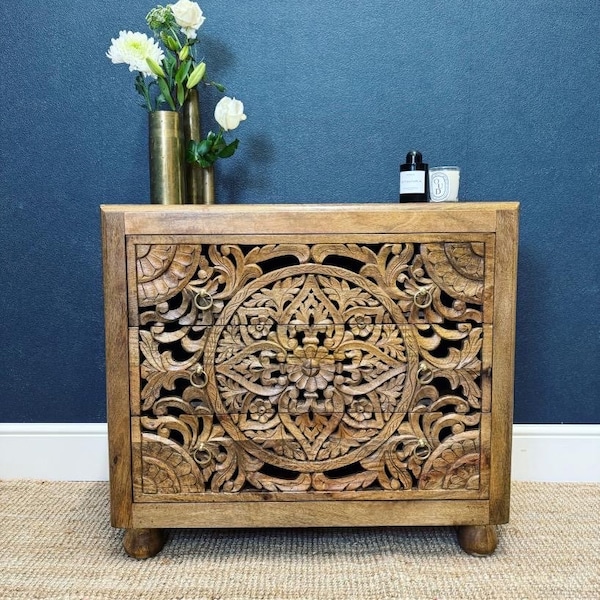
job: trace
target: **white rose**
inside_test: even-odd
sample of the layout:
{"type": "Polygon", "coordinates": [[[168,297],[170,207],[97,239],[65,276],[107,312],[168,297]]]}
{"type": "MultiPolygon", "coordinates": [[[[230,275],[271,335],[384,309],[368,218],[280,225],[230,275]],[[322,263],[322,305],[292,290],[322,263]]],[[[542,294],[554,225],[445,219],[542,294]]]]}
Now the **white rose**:
{"type": "Polygon", "coordinates": [[[225,96],[216,104],[214,115],[215,119],[220,126],[226,131],[232,130],[238,127],[241,121],[246,120],[246,116],[244,113],[244,106],[241,101],[225,96]]]}
{"type": "Polygon", "coordinates": [[[179,0],[178,2],[170,6],[176,22],[186,36],[191,39],[197,38],[197,30],[202,24],[206,20],[200,7],[197,3],[190,0],[179,0]]]}

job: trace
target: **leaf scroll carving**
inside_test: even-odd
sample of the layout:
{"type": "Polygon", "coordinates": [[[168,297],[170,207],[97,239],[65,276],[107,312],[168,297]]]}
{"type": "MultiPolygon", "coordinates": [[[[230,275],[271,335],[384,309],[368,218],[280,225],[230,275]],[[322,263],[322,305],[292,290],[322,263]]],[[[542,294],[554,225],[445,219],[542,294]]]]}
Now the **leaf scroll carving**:
{"type": "Polygon", "coordinates": [[[142,439],[143,493],[164,496],[177,495],[289,493],[383,494],[403,490],[479,490],[482,328],[481,317],[484,248],[460,242],[452,245],[431,243],[215,245],[138,246],[137,253],[139,307],[140,405],[142,439]],[[211,310],[200,309],[195,299],[200,292],[211,296],[211,310]],[[419,374],[425,365],[432,380],[420,381],[419,374]],[[416,301],[422,293],[428,302],[416,301]]]}

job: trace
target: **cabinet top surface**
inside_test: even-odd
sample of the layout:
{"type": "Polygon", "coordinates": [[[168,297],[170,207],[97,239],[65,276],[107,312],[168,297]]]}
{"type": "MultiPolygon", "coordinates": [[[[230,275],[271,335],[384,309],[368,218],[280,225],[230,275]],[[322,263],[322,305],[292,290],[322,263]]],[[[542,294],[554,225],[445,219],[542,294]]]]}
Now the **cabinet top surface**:
{"type": "Polygon", "coordinates": [[[226,205],[163,205],[141,204],[102,204],[100,209],[104,212],[141,213],[147,212],[154,213],[229,213],[235,214],[242,213],[329,213],[365,211],[380,213],[385,212],[403,213],[426,212],[458,212],[519,210],[519,202],[513,201],[488,201],[464,202],[450,203],[321,203],[294,203],[226,205]]]}
{"type": "Polygon", "coordinates": [[[222,205],[102,205],[101,210],[104,220],[113,223],[122,222],[125,234],[275,234],[333,234],[337,233],[376,234],[394,234],[424,232],[439,233],[464,232],[493,232],[497,230],[499,215],[504,214],[516,219],[519,208],[518,202],[459,202],[455,203],[436,203],[408,204],[390,203],[278,204],[222,205]]]}

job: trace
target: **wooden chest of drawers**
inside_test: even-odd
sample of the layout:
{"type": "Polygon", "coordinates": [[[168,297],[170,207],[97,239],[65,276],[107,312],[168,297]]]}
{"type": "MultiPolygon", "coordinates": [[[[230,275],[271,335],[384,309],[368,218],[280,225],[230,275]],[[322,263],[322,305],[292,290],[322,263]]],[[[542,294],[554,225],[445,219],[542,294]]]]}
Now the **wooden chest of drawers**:
{"type": "Polygon", "coordinates": [[[164,540],[163,529],[177,527],[457,525],[461,547],[473,554],[490,554],[496,547],[495,524],[507,522],[509,509],[518,203],[460,203],[456,204],[394,205],[102,206],[112,525],[126,529],[124,545],[130,555],[144,558],[159,552],[164,540]]]}

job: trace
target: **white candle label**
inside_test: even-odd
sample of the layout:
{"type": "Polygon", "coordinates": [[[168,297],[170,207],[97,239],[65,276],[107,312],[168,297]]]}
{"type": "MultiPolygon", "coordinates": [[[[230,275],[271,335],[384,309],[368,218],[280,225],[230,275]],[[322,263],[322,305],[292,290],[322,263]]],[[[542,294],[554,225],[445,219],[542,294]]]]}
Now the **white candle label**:
{"type": "Polygon", "coordinates": [[[429,192],[431,201],[435,202],[450,201],[454,201],[458,200],[458,193],[460,176],[460,172],[458,168],[432,168],[429,172],[429,192]]]}
{"type": "Polygon", "coordinates": [[[449,184],[449,179],[446,173],[442,172],[436,172],[431,178],[430,192],[432,200],[441,201],[446,200],[449,196],[450,187],[449,184]]]}
{"type": "Polygon", "coordinates": [[[400,193],[403,194],[415,194],[413,193],[421,194],[425,192],[425,171],[402,171],[400,174],[400,193]]]}

